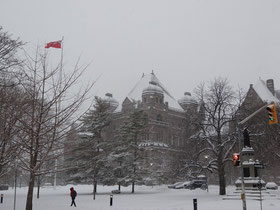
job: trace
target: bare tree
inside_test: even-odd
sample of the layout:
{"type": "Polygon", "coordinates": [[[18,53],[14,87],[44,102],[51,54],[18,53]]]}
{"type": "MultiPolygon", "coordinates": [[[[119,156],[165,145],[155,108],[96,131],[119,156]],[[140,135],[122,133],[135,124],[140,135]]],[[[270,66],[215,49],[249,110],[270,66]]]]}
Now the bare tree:
{"type": "Polygon", "coordinates": [[[24,112],[24,116],[19,119],[21,132],[19,143],[24,153],[18,158],[22,169],[28,171],[29,175],[28,192],[26,206],[26,210],[32,210],[33,193],[35,177],[43,174],[55,172],[53,169],[43,167],[46,162],[56,159],[62,146],[62,141],[69,131],[71,126],[70,121],[72,122],[79,117],[75,115],[86,98],[86,96],[92,86],[92,84],[82,89],[76,94],[70,92],[80,78],[87,66],[79,67],[78,63],[75,65],[74,70],[67,74],[64,72],[64,68],[60,62],[55,68],[49,68],[48,63],[48,54],[45,52],[43,53],[37,48],[34,58],[27,55],[26,62],[22,67],[28,81],[20,83],[24,90],[27,103],[21,108],[24,112]]]}
{"type": "Polygon", "coordinates": [[[1,86],[0,89],[0,177],[4,175],[9,172],[9,170],[14,162],[15,158],[19,153],[19,146],[16,142],[19,132],[17,125],[23,113],[21,109],[25,102],[23,97],[22,99],[23,92],[21,89],[15,86],[1,86]]]}
{"type": "Polygon", "coordinates": [[[236,135],[233,134],[229,128],[230,123],[234,121],[235,119],[236,112],[239,106],[240,102],[238,99],[237,94],[234,92],[227,79],[220,78],[216,78],[214,81],[210,81],[209,85],[202,84],[196,89],[196,93],[199,99],[205,103],[202,104],[202,108],[204,111],[205,117],[204,121],[200,125],[202,131],[198,133],[197,138],[203,143],[201,150],[197,153],[202,156],[207,155],[208,159],[207,167],[211,170],[217,171],[219,180],[219,195],[225,195],[226,193],[225,167],[227,162],[231,159],[231,152],[236,144],[236,135]]]}
{"type": "Polygon", "coordinates": [[[16,125],[21,114],[19,107],[21,107],[23,103],[22,97],[22,90],[15,85],[18,84],[18,79],[20,79],[19,66],[21,63],[20,59],[18,59],[17,53],[23,44],[18,38],[14,40],[11,37],[11,35],[4,31],[0,25],[0,177],[4,175],[8,172],[10,167],[13,162],[14,158],[18,152],[18,146],[14,141],[16,137],[17,132],[16,125]],[[14,73],[15,73],[18,72],[16,78],[14,73]]]}
{"type": "Polygon", "coordinates": [[[17,52],[19,49],[23,44],[19,39],[20,38],[14,39],[12,39],[10,34],[7,33],[9,32],[4,32],[2,27],[0,25],[0,70],[1,72],[5,71],[9,71],[13,68],[11,67],[18,66],[21,62],[19,58],[18,60],[17,52]]]}

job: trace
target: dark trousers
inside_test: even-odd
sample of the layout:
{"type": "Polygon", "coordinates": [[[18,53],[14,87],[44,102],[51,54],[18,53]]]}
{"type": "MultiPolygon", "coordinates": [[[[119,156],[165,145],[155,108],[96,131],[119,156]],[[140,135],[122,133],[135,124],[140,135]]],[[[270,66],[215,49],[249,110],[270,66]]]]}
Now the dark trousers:
{"type": "Polygon", "coordinates": [[[73,203],[76,208],[75,197],[72,197],[72,201],[71,205],[72,207],[73,203]]]}

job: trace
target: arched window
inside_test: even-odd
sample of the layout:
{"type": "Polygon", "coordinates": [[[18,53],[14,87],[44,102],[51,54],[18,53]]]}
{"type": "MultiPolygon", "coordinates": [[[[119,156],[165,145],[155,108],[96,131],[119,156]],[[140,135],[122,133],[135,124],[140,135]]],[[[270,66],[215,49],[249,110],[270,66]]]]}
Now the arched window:
{"type": "Polygon", "coordinates": [[[143,118],[146,120],[148,120],[148,114],[144,112],[143,114],[143,118]]]}
{"type": "Polygon", "coordinates": [[[157,121],[162,121],[162,117],[161,114],[158,114],[156,118],[157,121]]]}

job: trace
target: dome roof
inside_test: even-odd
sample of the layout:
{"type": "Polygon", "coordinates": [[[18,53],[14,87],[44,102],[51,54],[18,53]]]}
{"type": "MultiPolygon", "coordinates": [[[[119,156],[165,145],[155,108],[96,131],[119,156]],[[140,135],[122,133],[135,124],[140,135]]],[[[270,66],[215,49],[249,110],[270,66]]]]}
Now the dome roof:
{"type": "Polygon", "coordinates": [[[113,99],[113,95],[110,93],[106,93],[105,96],[104,100],[112,107],[116,108],[119,104],[119,103],[114,97],[113,99]]]}
{"type": "Polygon", "coordinates": [[[191,95],[189,92],[185,92],[183,97],[178,100],[178,103],[181,105],[194,104],[198,104],[198,103],[195,98],[191,96],[191,95]]]}
{"type": "Polygon", "coordinates": [[[153,94],[155,93],[163,95],[164,93],[164,92],[161,87],[158,86],[157,83],[156,83],[152,81],[148,83],[150,84],[145,88],[143,90],[142,94],[153,94]]]}

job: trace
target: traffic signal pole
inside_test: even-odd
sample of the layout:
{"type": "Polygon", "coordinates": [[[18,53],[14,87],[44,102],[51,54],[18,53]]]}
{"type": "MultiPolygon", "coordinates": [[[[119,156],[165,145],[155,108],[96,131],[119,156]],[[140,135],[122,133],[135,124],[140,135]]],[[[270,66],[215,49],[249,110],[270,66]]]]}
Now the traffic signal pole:
{"type": "Polygon", "coordinates": [[[246,204],[245,188],[244,179],[243,161],[242,155],[241,136],[240,128],[240,124],[239,123],[237,127],[238,131],[239,146],[240,156],[240,170],[241,184],[241,188],[242,192],[241,197],[243,210],[246,210],[247,209],[246,204]]]}
{"type": "Polygon", "coordinates": [[[260,112],[264,109],[267,109],[265,108],[269,105],[267,104],[264,105],[264,106],[260,108],[256,111],[244,119],[240,122],[237,124],[242,125],[245,123],[250,119],[260,112]]]}

